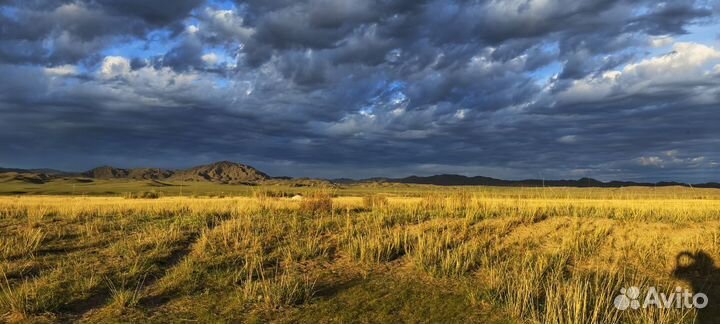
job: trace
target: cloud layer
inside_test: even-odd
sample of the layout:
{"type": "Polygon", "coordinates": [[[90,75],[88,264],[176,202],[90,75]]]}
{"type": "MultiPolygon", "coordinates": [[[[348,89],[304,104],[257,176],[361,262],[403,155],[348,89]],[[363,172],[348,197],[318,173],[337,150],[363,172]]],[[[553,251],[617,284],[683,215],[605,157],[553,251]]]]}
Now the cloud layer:
{"type": "Polygon", "coordinates": [[[96,165],[183,167],[226,158],[252,164],[275,175],[338,177],[393,176],[446,172],[509,178],[594,176],[601,179],[719,181],[720,151],[720,45],[717,38],[719,1],[554,0],[484,1],[351,0],[171,1],[0,1],[0,165],[19,167],[54,167],[80,171],[96,165]]]}

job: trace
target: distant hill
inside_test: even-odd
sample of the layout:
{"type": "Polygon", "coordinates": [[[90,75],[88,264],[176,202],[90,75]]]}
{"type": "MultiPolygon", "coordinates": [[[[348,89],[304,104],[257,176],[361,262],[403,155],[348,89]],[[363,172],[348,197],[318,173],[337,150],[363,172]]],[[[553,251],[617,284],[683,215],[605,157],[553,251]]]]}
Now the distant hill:
{"type": "Polygon", "coordinates": [[[10,172],[21,173],[34,173],[38,174],[40,173],[50,175],[71,175],[72,173],[59,170],[43,168],[39,169],[30,169],[8,168],[0,168],[0,173],[6,173],[10,172]]]}
{"type": "Polygon", "coordinates": [[[83,176],[96,179],[122,179],[145,180],[164,180],[187,181],[204,181],[217,183],[232,184],[254,183],[265,180],[270,179],[268,175],[250,166],[238,163],[226,161],[222,161],[206,165],[197,166],[189,169],[181,170],[170,170],[155,168],[141,168],[129,169],[117,168],[109,166],[101,166],[82,173],[83,176]]]}
{"type": "Polygon", "coordinates": [[[38,184],[42,184],[52,179],[53,176],[47,174],[41,173],[31,173],[25,172],[21,173],[15,172],[4,172],[0,171],[0,183],[4,182],[17,181],[27,183],[38,184]]]}
{"type": "Polygon", "coordinates": [[[308,187],[332,185],[369,184],[389,185],[394,184],[420,184],[446,186],[503,186],[526,187],[599,187],[615,188],[633,186],[680,186],[702,188],[720,188],[720,183],[713,182],[696,184],[690,184],[675,182],[659,182],[655,183],[645,182],[617,181],[604,182],[590,178],[583,178],[575,180],[544,180],[538,179],[516,180],[506,180],[480,176],[471,177],[454,174],[444,174],[428,176],[412,176],[401,178],[372,178],[357,180],[346,178],[335,179],[331,180],[283,177],[272,177],[248,165],[227,161],[223,161],[181,170],[171,170],[155,168],[142,168],[126,169],[109,166],[101,166],[82,173],[73,173],[50,169],[30,169],[0,168],[0,182],[17,181],[40,184],[60,178],[92,181],[88,179],[117,179],[167,181],[185,181],[208,182],[227,184],[256,184],[261,183],[270,185],[277,184],[308,187]]]}
{"type": "Polygon", "coordinates": [[[24,172],[29,170],[20,169],[10,168],[0,168],[0,173],[19,172],[24,172]]]}
{"type": "Polygon", "coordinates": [[[172,176],[175,173],[172,171],[163,169],[155,168],[138,168],[134,169],[130,169],[127,176],[128,178],[138,180],[159,180],[166,179],[172,176]]]}
{"type": "Polygon", "coordinates": [[[598,187],[616,188],[631,186],[681,186],[703,188],[720,188],[720,183],[714,183],[690,184],[675,182],[663,182],[653,183],[641,182],[619,181],[604,182],[590,178],[583,178],[576,180],[544,180],[538,179],[516,180],[505,180],[481,176],[469,177],[461,175],[449,174],[441,174],[443,175],[423,176],[411,176],[403,178],[373,178],[358,180],[354,180],[345,178],[334,180],[335,183],[343,184],[362,183],[391,183],[414,184],[421,184],[445,186],[501,186],[524,187],[598,187]]]}
{"type": "Polygon", "coordinates": [[[263,182],[263,184],[272,185],[284,185],[292,187],[331,187],[335,184],[332,181],[321,179],[302,178],[280,177],[274,177],[263,182]]]}
{"type": "Polygon", "coordinates": [[[219,183],[232,184],[253,183],[264,180],[271,179],[268,175],[250,166],[242,164],[226,161],[222,161],[211,164],[199,166],[185,170],[178,170],[168,179],[179,181],[206,181],[219,183]]]}
{"type": "Polygon", "coordinates": [[[90,178],[101,179],[127,178],[129,173],[127,169],[116,168],[109,166],[102,166],[90,170],[82,174],[82,175],[90,178]]]}
{"type": "Polygon", "coordinates": [[[460,175],[445,174],[441,175],[437,175],[424,177],[412,176],[405,178],[390,180],[392,182],[419,184],[450,185],[484,185],[493,186],[504,185],[508,183],[508,181],[491,178],[482,176],[470,177],[460,175]]]}

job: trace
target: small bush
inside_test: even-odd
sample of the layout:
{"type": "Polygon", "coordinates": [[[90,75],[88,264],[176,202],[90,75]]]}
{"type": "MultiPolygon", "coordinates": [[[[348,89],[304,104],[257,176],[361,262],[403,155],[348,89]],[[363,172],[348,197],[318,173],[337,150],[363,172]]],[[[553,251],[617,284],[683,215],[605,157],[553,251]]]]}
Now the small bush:
{"type": "Polygon", "coordinates": [[[149,191],[151,192],[144,192],[142,193],[140,198],[147,199],[157,199],[160,197],[158,193],[153,191],[149,191]]]}
{"type": "Polygon", "coordinates": [[[156,199],[160,198],[160,194],[154,191],[144,191],[146,192],[134,193],[126,193],[123,198],[130,199],[156,199]]]}
{"type": "Polygon", "coordinates": [[[287,198],[292,197],[298,194],[297,192],[293,192],[277,189],[270,189],[264,188],[266,189],[253,190],[253,197],[258,199],[275,198],[287,198]]]}

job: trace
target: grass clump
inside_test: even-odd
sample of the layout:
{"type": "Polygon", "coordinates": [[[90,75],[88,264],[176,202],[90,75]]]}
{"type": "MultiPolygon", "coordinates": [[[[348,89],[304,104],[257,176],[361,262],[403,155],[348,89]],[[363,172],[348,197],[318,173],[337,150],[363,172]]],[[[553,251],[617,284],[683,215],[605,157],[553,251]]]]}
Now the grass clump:
{"type": "Polygon", "coordinates": [[[4,258],[15,258],[25,256],[33,257],[35,252],[39,249],[46,235],[40,228],[21,228],[14,235],[12,234],[0,237],[0,255],[4,258]]]}
{"type": "Polygon", "coordinates": [[[142,295],[142,289],[145,279],[144,277],[133,287],[124,281],[120,284],[115,284],[111,279],[106,279],[107,284],[110,295],[110,307],[116,310],[121,311],[125,309],[135,307],[139,302],[142,295]]]}
{"type": "Polygon", "coordinates": [[[378,194],[371,194],[373,195],[364,196],[363,199],[363,205],[366,209],[373,210],[377,208],[383,208],[388,206],[388,200],[386,196],[378,194]]]}
{"type": "Polygon", "coordinates": [[[60,283],[51,281],[47,278],[36,278],[23,280],[14,284],[8,279],[7,275],[3,271],[0,285],[0,319],[4,319],[10,322],[17,322],[28,319],[33,316],[48,313],[57,309],[60,305],[62,300],[62,288],[58,286],[60,283]]]}
{"type": "Polygon", "coordinates": [[[365,233],[356,233],[351,235],[348,241],[346,250],[351,257],[355,260],[367,263],[377,263],[390,261],[398,258],[406,254],[411,248],[413,244],[412,237],[407,230],[400,228],[398,229],[381,229],[375,232],[365,233]]]}
{"type": "Polygon", "coordinates": [[[330,214],[333,209],[333,205],[332,194],[328,192],[324,191],[317,191],[309,194],[303,198],[300,202],[299,211],[301,214],[312,215],[317,215],[330,214]]]}
{"type": "Polygon", "coordinates": [[[465,275],[478,268],[485,253],[483,246],[474,240],[459,244],[460,245],[449,244],[436,236],[428,235],[423,235],[419,237],[416,247],[412,252],[412,257],[417,267],[435,276],[444,277],[457,277],[465,275]]]}
{"type": "Polygon", "coordinates": [[[272,278],[266,278],[262,272],[259,280],[250,280],[246,282],[242,290],[244,300],[262,305],[268,309],[274,309],[306,303],[315,295],[315,283],[317,282],[308,276],[286,271],[272,278]]]}

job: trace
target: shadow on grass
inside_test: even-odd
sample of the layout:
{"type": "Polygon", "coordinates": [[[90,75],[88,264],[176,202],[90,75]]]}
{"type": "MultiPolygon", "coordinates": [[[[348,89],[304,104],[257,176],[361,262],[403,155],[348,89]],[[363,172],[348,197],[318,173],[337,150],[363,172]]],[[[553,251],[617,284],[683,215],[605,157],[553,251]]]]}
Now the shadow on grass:
{"type": "Polygon", "coordinates": [[[697,310],[697,316],[694,323],[699,324],[716,324],[720,318],[720,268],[716,267],[713,259],[705,251],[699,251],[694,253],[685,251],[678,254],[676,258],[676,267],[672,273],[674,277],[686,281],[690,284],[693,293],[704,293],[707,297],[707,306],[697,310]]]}

